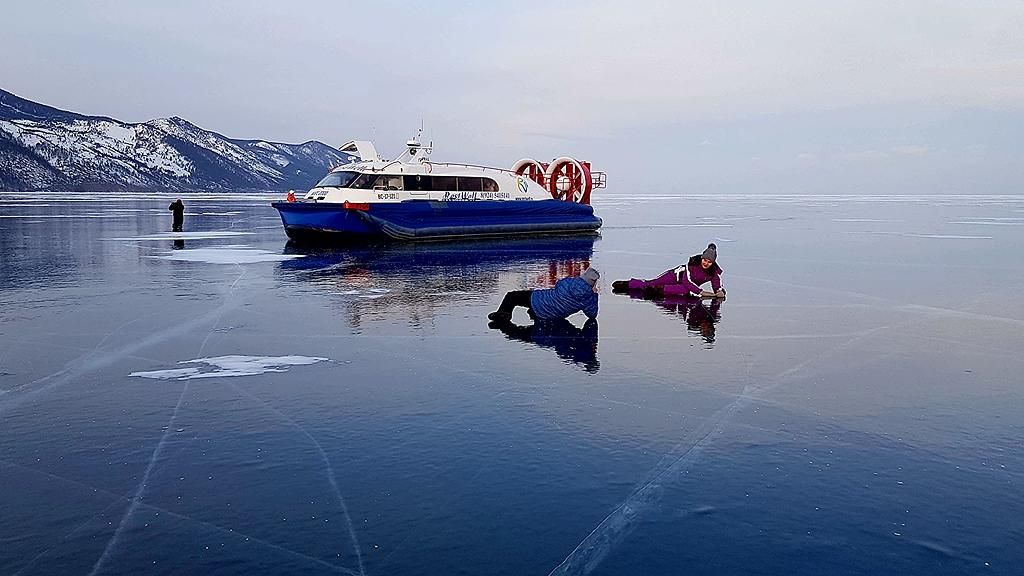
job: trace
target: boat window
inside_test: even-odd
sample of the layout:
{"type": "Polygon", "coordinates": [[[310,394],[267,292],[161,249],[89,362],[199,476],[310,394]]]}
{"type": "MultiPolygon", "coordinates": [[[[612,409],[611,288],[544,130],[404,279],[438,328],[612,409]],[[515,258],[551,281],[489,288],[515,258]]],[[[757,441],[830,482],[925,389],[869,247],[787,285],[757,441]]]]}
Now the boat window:
{"type": "Polygon", "coordinates": [[[402,176],[390,175],[382,175],[374,187],[390,190],[402,190],[403,183],[402,176]]]}
{"type": "Polygon", "coordinates": [[[347,187],[359,174],[355,172],[345,171],[330,172],[320,181],[316,185],[316,187],[347,187]]]}
{"type": "Polygon", "coordinates": [[[457,191],[456,184],[457,186],[456,177],[450,176],[433,176],[433,191],[457,191]]]}
{"type": "Polygon", "coordinates": [[[476,177],[458,177],[458,191],[482,191],[482,178],[476,177]]]}
{"type": "Polygon", "coordinates": [[[493,179],[489,178],[483,178],[483,191],[488,192],[498,192],[498,185],[493,179]]]}
{"type": "Polygon", "coordinates": [[[408,175],[404,177],[404,187],[406,191],[432,191],[432,177],[423,175],[408,175]]]}
{"type": "Polygon", "coordinates": [[[363,189],[372,189],[378,178],[378,174],[361,174],[351,182],[348,187],[350,188],[363,189]]]}

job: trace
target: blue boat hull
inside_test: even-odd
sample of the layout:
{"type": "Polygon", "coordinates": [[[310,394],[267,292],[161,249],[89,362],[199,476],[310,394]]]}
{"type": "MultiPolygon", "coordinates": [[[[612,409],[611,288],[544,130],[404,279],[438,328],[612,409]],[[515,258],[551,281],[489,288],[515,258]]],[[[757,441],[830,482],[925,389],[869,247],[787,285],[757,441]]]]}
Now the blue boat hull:
{"type": "Polygon", "coordinates": [[[286,232],[290,238],[298,240],[355,240],[368,239],[425,240],[476,237],[495,237],[594,232],[602,225],[601,219],[594,216],[592,206],[556,200],[528,201],[463,201],[453,202],[412,200],[398,203],[371,204],[368,209],[355,209],[332,203],[276,202],[271,205],[279,211],[286,232]]]}

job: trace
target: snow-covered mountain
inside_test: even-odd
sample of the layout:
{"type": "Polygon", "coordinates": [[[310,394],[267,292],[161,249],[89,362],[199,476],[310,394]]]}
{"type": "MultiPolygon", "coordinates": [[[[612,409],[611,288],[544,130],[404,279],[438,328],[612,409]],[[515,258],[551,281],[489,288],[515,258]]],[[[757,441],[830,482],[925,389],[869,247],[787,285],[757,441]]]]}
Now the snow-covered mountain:
{"type": "Polygon", "coordinates": [[[81,115],[32,102],[0,89],[0,190],[280,190],[309,188],[333,166],[350,161],[350,156],[318,141],[295,144],[233,139],[198,127],[177,116],[132,124],[105,117],[81,115]]]}

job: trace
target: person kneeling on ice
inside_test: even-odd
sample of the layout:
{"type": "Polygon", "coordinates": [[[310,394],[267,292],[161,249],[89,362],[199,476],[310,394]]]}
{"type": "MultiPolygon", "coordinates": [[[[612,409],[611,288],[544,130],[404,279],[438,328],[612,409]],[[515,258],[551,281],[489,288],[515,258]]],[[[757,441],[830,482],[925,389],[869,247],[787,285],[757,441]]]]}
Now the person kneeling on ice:
{"type": "Polygon", "coordinates": [[[635,291],[642,291],[645,297],[656,297],[668,295],[681,296],[688,295],[701,298],[712,297],[725,297],[725,291],[721,284],[722,270],[717,263],[717,246],[711,242],[703,253],[691,256],[686,264],[666,271],[654,279],[648,280],[634,279],[615,281],[612,285],[613,291],[619,293],[635,291]],[[700,285],[711,282],[712,291],[702,290],[700,285]]]}
{"type": "Polygon", "coordinates": [[[509,291],[504,297],[498,310],[489,314],[487,318],[498,323],[511,321],[513,310],[518,306],[525,307],[531,318],[538,320],[552,320],[563,319],[581,310],[589,319],[595,319],[598,314],[598,298],[596,283],[600,275],[595,268],[589,268],[579,276],[560,279],[552,289],[524,290],[509,291]]]}

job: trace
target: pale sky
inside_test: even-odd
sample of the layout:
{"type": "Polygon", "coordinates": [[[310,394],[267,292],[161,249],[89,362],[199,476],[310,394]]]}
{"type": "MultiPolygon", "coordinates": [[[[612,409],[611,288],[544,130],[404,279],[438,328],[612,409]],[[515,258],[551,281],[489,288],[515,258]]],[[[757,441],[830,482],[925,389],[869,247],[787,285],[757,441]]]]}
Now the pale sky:
{"type": "Polygon", "coordinates": [[[544,161],[563,154],[589,160],[608,173],[609,189],[618,193],[1023,193],[1024,184],[1024,3],[1015,1],[904,1],[532,2],[175,1],[6,1],[0,39],[0,88],[60,108],[135,122],[176,115],[227,136],[295,142],[316,139],[336,146],[350,139],[373,139],[384,156],[394,156],[422,122],[435,146],[434,159],[506,166],[527,155],[544,161]]]}

